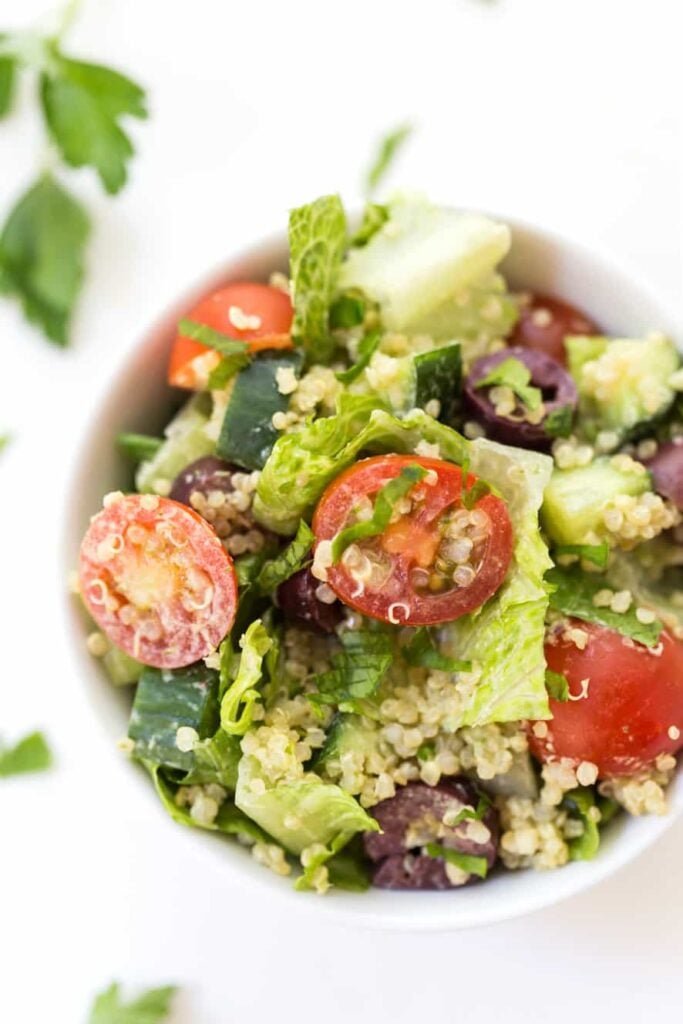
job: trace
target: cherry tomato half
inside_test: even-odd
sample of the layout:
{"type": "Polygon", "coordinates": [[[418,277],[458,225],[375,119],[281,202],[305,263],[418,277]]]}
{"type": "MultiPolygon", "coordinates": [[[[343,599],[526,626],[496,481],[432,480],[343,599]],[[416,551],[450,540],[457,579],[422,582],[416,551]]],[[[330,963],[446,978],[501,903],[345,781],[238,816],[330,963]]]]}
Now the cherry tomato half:
{"type": "Polygon", "coordinates": [[[547,722],[547,735],[542,739],[530,733],[531,750],[542,762],[567,757],[577,766],[582,760],[597,764],[600,776],[634,774],[648,765],[661,753],[676,753],[683,745],[683,645],[664,631],[656,648],[648,648],[604,627],[574,620],[572,625],[588,633],[588,640],[583,651],[558,634],[544,649],[549,668],[566,676],[573,699],[565,702],[550,701],[553,719],[547,722]]]}
{"type": "MultiPolygon", "coordinates": [[[[373,501],[379,490],[409,465],[419,465],[429,472],[395,507],[391,522],[383,533],[347,546],[338,562],[327,569],[327,582],[335,593],[346,604],[371,617],[394,624],[423,625],[451,621],[481,606],[503,583],[512,554],[513,536],[505,501],[490,494],[481,497],[470,511],[462,503],[462,472],[458,466],[436,459],[399,455],[383,455],[362,460],[342,473],[326,490],[317,507],[312,524],[317,546],[323,541],[330,541],[344,528],[372,515],[373,501]]],[[[477,478],[469,474],[466,486],[472,487],[477,478]]]]}
{"type": "MultiPolygon", "coordinates": [[[[290,334],[293,312],[289,296],[279,289],[257,282],[234,282],[206,296],[188,313],[187,318],[210,327],[234,339],[251,342],[250,350],[292,348],[290,334]]],[[[175,386],[192,389],[204,386],[207,376],[220,360],[218,353],[194,340],[178,334],[171,353],[168,371],[168,382],[175,386]]]]}
{"type": "Polygon", "coordinates": [[[516,345],[543,352],[565,365],[566,357],[564,338],[568,335],[592,335],[601,333],[599,327],[581,311],[575,307],[558,299],[532,293],[530,301],[521,307],[519,320],[510,339],[510,345],[516,345]]]}
{"type": "Polygon", "coordinates": [[[175,668],[189,665],[210,653],[222,640],[232,625],[237,604],[237,584],[234,566],[211,526],[194,511],[172,500],[148,495],[132,495],[112,500],[92,520],[81,545],[79,573],[82,596],[95,622],[113,643],[140,662],[160,668],[175,668]]]}

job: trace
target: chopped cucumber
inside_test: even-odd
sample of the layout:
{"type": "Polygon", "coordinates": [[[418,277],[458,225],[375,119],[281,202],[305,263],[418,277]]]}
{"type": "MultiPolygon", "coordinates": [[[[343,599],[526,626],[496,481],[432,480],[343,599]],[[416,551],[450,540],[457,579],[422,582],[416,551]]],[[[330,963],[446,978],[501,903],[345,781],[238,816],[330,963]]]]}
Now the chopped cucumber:
{"type": "Polygon", "coordinates": [[[128,735],[134,742],[134,756],[148,764],[158,764],[190,772],[196,766],[193,750],[181,750],[177,744],[177,730],[184,726],[194,729],[201,740],[215,733],[219,723],[218,674],[199,662],[187,668],[164,671],[146,667],[140,678],[130,718],[128,735]]]}
{"type": "Polygon", "coordinates": [[[211,397],[203,393],[195,395],[185,404],[166,428],[164,442],[153,457],[141,463],[136,473],[136,487],[139,492],[168,493],[168,487],[180,471],[195,460],[212,453],[215,448],[215,442],[207,431],[211,409],[211,397]]]}
{"type": "Polygon", "coordinates": [[[452,419],[455,404],[460,391],[462,364],[460,344],[454,343],[414,356],[416,376],[415,406],[426,409],[429,402],[435,401],[439,403],[439,411],[435,417],[448,422],[452,419]]]}
{"type": "Polygon", "coordinates": [[[543,528],[555,544],[598,544],[605,534],[602,517],[606,504],[618,495],[639,495],[649,490],[651,486],[649,473],[639,470],[623,470],[615,467],[610,457],[600,457],[587,466],[564,470],[555,470],[545,491],[541,517],[543,528]]]}
{"type": "Polygon", "coordinates": [[[299,351],[273,351],[260,354],[236,376],[228,402],[217,445],[217,452],[222,458],[251,470],[262,469],[275,442],[280,435],[272,424],[272,418],[275,413],[286,411],[289,405],[289,396],[280,392],[277,379],[277,371],[284,368],[293,370],[298,376],[304,359],[299,351]]]}
{"type": "Polygon", "coordinates": [[[631,339],[609,339],[602,337],[567,337],[565,341],[570,371],[577,385],[580,401],[580,427],[589,439],[594,439],[600,430],[616,434],[614,447],[625,438],[636,435],[640,426],[657,420],[670,408],[676,394],[668,381],[679,366],[680,357],[672,342],[663,336],[655,336],[643,341],[631,339]]]}
{"type": "Polygon", "coordinates": [[[519,316],[518,304],[508,291],[504,278],[499,273],[493,273],[483,278],[478,284],[460,291],[428,315],[413,325],[412,333],[428,335],[439,342],[457,339],[464,342],[465,356],[471,361],[486,353],[492,340],[507,337],[519,316]]]}
{"type": "Polygon", "coordinates": [[[377,750],[378,740],[378,734],[376,729],[369,725],[364,724],[364,720],[359,715],[338,713],[335,717],[328,731],[325,743],[316,756],[313,767],[316,772],[324,774],[331,765],[338,765],[344,753],[351,752],[368,756],[377,750]]]}
{"type": "Polygon", "coordinates": [[[451,299],[490,275],[497,264],[506,254],[510,246],[510,233],[508,227],[482,215],[434,206],[422,197],[402,196],[395,199],[389,206],[389,220],[381,226],[364,247],[352,249],[342,267],[338,282],[340,290],[356,288],[380,304],[384,326],[390,330],[416,334],[421,323],[451,299]]]}

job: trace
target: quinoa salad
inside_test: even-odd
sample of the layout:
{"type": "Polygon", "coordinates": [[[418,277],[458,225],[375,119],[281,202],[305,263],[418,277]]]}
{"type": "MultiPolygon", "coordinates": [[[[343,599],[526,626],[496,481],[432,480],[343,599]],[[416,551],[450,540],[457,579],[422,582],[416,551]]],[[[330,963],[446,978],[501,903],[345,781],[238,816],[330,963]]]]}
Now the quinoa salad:
{"type": "Polygon", "coordinates": [[[90,619],[88,646],[115,685],[129,687],[132,711],[121,749],[146,769],[165,809],[178,823],[223,834],[301,890],[389,888],[453,890],[514,869],[553,869],[598,856],[603,827],[616,814],[662,814],[683,736],[683,372],[677,348],[664,334],[614,338],[563,297],[510,291],[499,266],[512,245],[509,227],[486,216],[435,206],[420,196],[399,194],[385,204],[368,203],[361,221],[350,227],[339,196],[325,196],[289,215],[289,272],[275,267],[269,281],[232,281],[204,297],[179,321],[166,372],[177,410],[161,436],[121,433],[117,445],[130,463],[130,490],[108,494],[83,538],[75,587],[90,619]]]}

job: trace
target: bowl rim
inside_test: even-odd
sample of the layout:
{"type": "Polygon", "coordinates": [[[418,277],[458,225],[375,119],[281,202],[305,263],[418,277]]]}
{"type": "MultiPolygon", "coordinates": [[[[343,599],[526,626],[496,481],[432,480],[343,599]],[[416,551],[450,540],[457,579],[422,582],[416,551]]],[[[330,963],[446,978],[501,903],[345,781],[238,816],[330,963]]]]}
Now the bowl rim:
{"type": "MultiPolygon", "coordinates": [[[[334,892],[320,900],[313,894],[294,892],[290,879],[279,878],[242,854],[242,863],[229,853],[230,845],[221,839],[222,864],[210,849],[213,842],[218,850],[215,833],[185,830],[184,841],[191,842],[200,855],[237,884],[253,879],[254,889],[292,903],[300,912],[322,917],[340,925],[408,931],[452,931],[505,921],[546,908],[588,889],[626,866],[669,829],[683,810],[683,786],[680,766],[677,780],[672,781],[672,803],[667,816],[637,819],[641,828],[633,827],[628,842],[620,835],[590,863],[571,863],[558,870],[538,873],[528,869],[513,875],[517,878],[552,879],[552,883],[524,886],[506,893],[500,904],[482,907],[452,904],[443,893],[398,893],[378,890],[384,899],[378,908],[368,894],[334,892]]],[[[88,458],[108,416],[120,402],[120,394],[136,364],[144,362],[146,352],[158,343],[159,334],[200,296],[231,277],[239,264],[260,260],[276,252],[282,254],[286,245],[286,231],[273,232],[238,250],[200,278],[178,300],[172,301],[141,335],[138,343],[122,353],[113,375],[94,391],[78,444],[73,449],[60,525],[60,565],[66,574],[72,569],[75,543],[84,519],[83,509],[68,495],[79,494],[88,458]]],[[[678,321],[650,283],[642,285],[635,272],[606,251],[519,218],[488,213],[511,227],[513,243],[520,238],[570,258],[568,262],[596,267],[602,275],[631,290],[649,306],[661,313],[661,327],[676,336],[678,321]]],[[[73,660],[80,685],[89,675],[98,675],[105,686],[115,689],[84,647],[85,629],[70,595],[61,603],[69,657],[73,660]]],[[[173,841],[181,841],[176,824],[165,814],[142,767],[124,759],[121,773],[122,783],[142,792],[136,781],[143,777],[150,805],[157,805],[160,836],[164,837],[163,825],[172,829],[173,841]]],[[[92,693],[86,688],[88,706],[99,730],[111,740],[110,732],[92,693]]],[[[122,759],[110,742],[110,757],[122,759]]]]}

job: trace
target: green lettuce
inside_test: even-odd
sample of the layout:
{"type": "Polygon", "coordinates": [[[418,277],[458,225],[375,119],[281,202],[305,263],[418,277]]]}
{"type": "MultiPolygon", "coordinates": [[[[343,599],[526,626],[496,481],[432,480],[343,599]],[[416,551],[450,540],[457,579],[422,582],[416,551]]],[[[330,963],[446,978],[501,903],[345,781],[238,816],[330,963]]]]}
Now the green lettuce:
{"type": "Polygon", "coordinates": [[[234,736],[243,736],[252,723],[254,704],[262,698],[260,692],[256,687],[261,682],[263,659],[272,646],[272,640],[261,620],[254,620],[240,639],[241,654],[236,674],[232,682],[228,682],[235,659],[229,639],[225,640],[221,648],[221,684],[222,694],[220,708],[220,723],[225,732],[234,736]]]}
{"type": "Polygon", "coordinates": [[[443,627],[443,638],[456,657],[471,661],[477,681],[463,715],[462,725],[481,725],[491,722],[550,718],[548,698],[545,686],[544,623],[549,598],[543,576],[553,564],[540,534],[538,516],[544,490],[552,470],[552,459],[545,455],[502,445],[480,438],[470,444],[470,470],[493,486],[506,500],[515,538],[513,559],[506,579],[496,595],[477,611],[443,627]]]}
{"type": "Polygon", "coordinates": [[[632,604],[626,612],[615,612],[608,606],[597,606],[594,600],[597,593],[609,586],[604,575],[582,572],[577,566],[563,567],[557,566],[547,574],[546,580],[551,586],[550,607],[564,615],[605,626],[633,639],[643,645],[652,647],[656,645],[664,624],[657,619],[650,623],[641,623],[636,614],[636,606],[632,604]]]}
{"type": "Polygon", "coordinates": [[[295,532],[300,518],[308,518],[328,484],[344,469],[353,463],[361,451],[413,453],[420,441],[439,444],[441,458],[461,464],[466,456],[469,443],[455,431],[416,408],[400,420],[378,406],[374,396],[344,396],[337,415],[316,420],[298,431],[280,436],[262,471],[254,502],[254,513],[257,520],[276,533],[287,535],[295,532]]]}
{"type": "Polygon", "coordinates": [[[268,835],[230,800],[224,802],[213,822],[202,823],[195,820],[186,807],[179,806],[175,800],[177,786],[164,777],[159,765],[144,765],[151,774],[157,793],[164,807],[174,821],[189,827],[200,828],[238,836],[243,835],[255,841],[269,841],[268,835]]]}
{"type": "Polygon", "coordinates": [[[294,316],[292,331],[295,342],[301,345],[312,362],[323,363],[328,362],[334,349],[334,341],[330,335],[329,310],[335,293],[338,276],[347,242],[347,230],[345,212],[339,196],[329,195],[291,211],[289,223],[290,269],[293,290],[294,316]]]}

